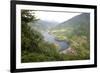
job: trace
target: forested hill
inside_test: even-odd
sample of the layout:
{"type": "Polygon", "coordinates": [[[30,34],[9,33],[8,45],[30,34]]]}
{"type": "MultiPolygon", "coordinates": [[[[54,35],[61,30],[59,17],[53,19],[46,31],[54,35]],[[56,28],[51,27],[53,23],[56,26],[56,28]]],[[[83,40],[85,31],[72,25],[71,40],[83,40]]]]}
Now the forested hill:
{"type": "Polygon", "coordinates": [[[68,27],[73,27],[71,26],[77,27],[79,24],[79,26],[82,25],[89,25],[90,23],[89,19],[90,21],[90,14],[88,13],[83,13],[70,19],[66,21],[61,23],[53,29],[57,28],[55,29],[59,28],[68,27]]]}
{"type": "Polygon", "coordinates": [[[90,31],[90,14],[88,13],[83,13],[70,19],[62,23],[61,23],[57,26],[52,29],[52,31],[60,30],[58,31],[63,30],[62,32],[66,32],[64,34],[68,35],[67,36],[75,34],[76,35],[81,34],[89,36],[89,31],[90,33],[89,29],[90,31]]]}
{"type": "Polygon", "coordinates": [[[77,57],[74,56],[74,58],[85,59],[89,59],[90,58],[89,53],[90,55],[89,49],[90,51],[90,14],[88,13],[83,13],[70,19],[62,23],[61,23],[57,26],[51,29],[51,33],[55,35],[58,39],[63,40],[67,40],[70,44],[71,49],[75,51],[77,55],[77,57]]]}

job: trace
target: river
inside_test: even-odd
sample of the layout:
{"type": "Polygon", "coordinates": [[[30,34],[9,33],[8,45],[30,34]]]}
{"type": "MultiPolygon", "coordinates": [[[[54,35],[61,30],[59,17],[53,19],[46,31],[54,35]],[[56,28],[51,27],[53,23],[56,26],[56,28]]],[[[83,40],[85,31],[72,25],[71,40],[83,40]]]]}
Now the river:
{"type": "Polygon", "coordinates": [[[64,40],[59,40],[58,38],[58,41],[56,37],[55,39],[55,36],[47,32],[43,32],[42,35],[43,33],[44,39],[45,41],[49,41],[48,42],[57,44],[59,46],[58,50],[59,48],[59,51],[62,51],[68,48],[69,46],[68,42],[64,40]]]}

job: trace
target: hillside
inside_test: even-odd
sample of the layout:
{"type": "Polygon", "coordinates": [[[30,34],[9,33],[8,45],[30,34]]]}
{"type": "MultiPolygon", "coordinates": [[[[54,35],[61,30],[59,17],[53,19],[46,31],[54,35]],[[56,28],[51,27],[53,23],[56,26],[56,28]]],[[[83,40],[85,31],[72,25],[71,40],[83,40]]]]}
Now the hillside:
{"type": "Polygon", "coordinates": [[[55,26],[55,25],[59,23],[55,22],[53,22],[41,20],[38,20],[34,22],[30,22],[29,25],[30,26],[34,29],[38,29],[40,31],[46,31],[51,28],[55,26]]]}
{"type": "Polygon", "coordinates": [[[89,37],[90,30],[89,32],[90,28],[89,25],[90,27],[90,15],[87,13],[83,13],[70,19],[69,20],[62,23],[58,24],[59,25],[51,29],[52,33],[55,33],[60,32],[57,34],[70,36],[75,35],[81,35],[79,34],[84,35],[85,35],[89,37]]]}
{"type": "Polygon", "coordinates": [[[70,19],[69,20],[59,24],[59,25],[51,29],[51,33],[56,36],[56,38],[60,39],[61,40],[65,40],[69,42],[70,44],[71,51],[72,50],[74,50],[75,51],[78,58],[83,59],[89,59],[90,58],[89,54],[90,54],[89,50],[90,52],[90,14],[86,13],[83,13],[70,19]]]}

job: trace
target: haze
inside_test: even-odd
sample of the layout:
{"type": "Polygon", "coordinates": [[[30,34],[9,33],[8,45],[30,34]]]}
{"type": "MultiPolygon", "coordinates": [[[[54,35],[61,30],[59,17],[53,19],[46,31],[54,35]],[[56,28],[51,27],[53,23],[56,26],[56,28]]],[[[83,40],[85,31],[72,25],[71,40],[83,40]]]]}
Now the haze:
{"type": "Polygon", "coordinates": [[[39,11],[34,11],[37,18],[45,21],[56,22],[61,23],[68,20],[69,19],[70,19],[75,16],[82,14],[80,13],[76,13],[62,12],[53,12],[39,11]]]}

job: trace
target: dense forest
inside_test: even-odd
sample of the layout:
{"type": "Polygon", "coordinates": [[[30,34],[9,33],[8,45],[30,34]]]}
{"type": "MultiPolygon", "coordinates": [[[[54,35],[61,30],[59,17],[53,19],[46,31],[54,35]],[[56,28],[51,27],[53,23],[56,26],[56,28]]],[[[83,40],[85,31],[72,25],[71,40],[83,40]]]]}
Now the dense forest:
{"type": "MultiPolygon", "coordinates": [[[[40,20],[35,16],[35,15],[34,11],[30,10],[21,10],[21,62],[25,63],[28,62],[37,62],[52,61],[56,61],[73,60],[78,60],[89,59],[89,53],[90,55],[89,48],[90,50],[89,42],[90,44],[89,39],[89,18],[87,18],[88,17],[90,16],[88,14],[84,14],[86,15],[87,20],[87,22],[83,21],[83,20],[82,18],[82,20],[83,23],[79,22],[77,26],[76,24],[78,23],[75,24],[74,22],[78,20],[78,19],[74,21],[73,19],[73,24],[69,25],[68,24],[65,28],[65,24],[67,24],[67,22],[62,23],[61,27],[60,25],[59,25],[51,29],[50,30],[49,32],[54,35],[55,35],[55,37],[61,40],[65,40],[69,42],[70,44],[71,51],[68,51],[64,53],[59,52],[58,47],[57,45],[46,41],[44,41],[44,37],[43,37],[42,33],[35,29],[38,29],[33,27],[38,25],[35,23],[40,20]],[[29,24],[31,21],[33,24],[31,27],[29,24]],[[65,31],[58,31],[60,30],[64,29],[63,30],[65,31]],[[74,53],[70,53],[73,51],[74,51],[74,53]]],[[[71,23],[71,20],[69,20],[69,23],[71,23]]],[[[44,31],[44,28],[41,28],[41,30],[43,29],[44,31]]],[[[84,16],[83,14],[83,18],[84,18],[85,18],[84,16]]]]}

